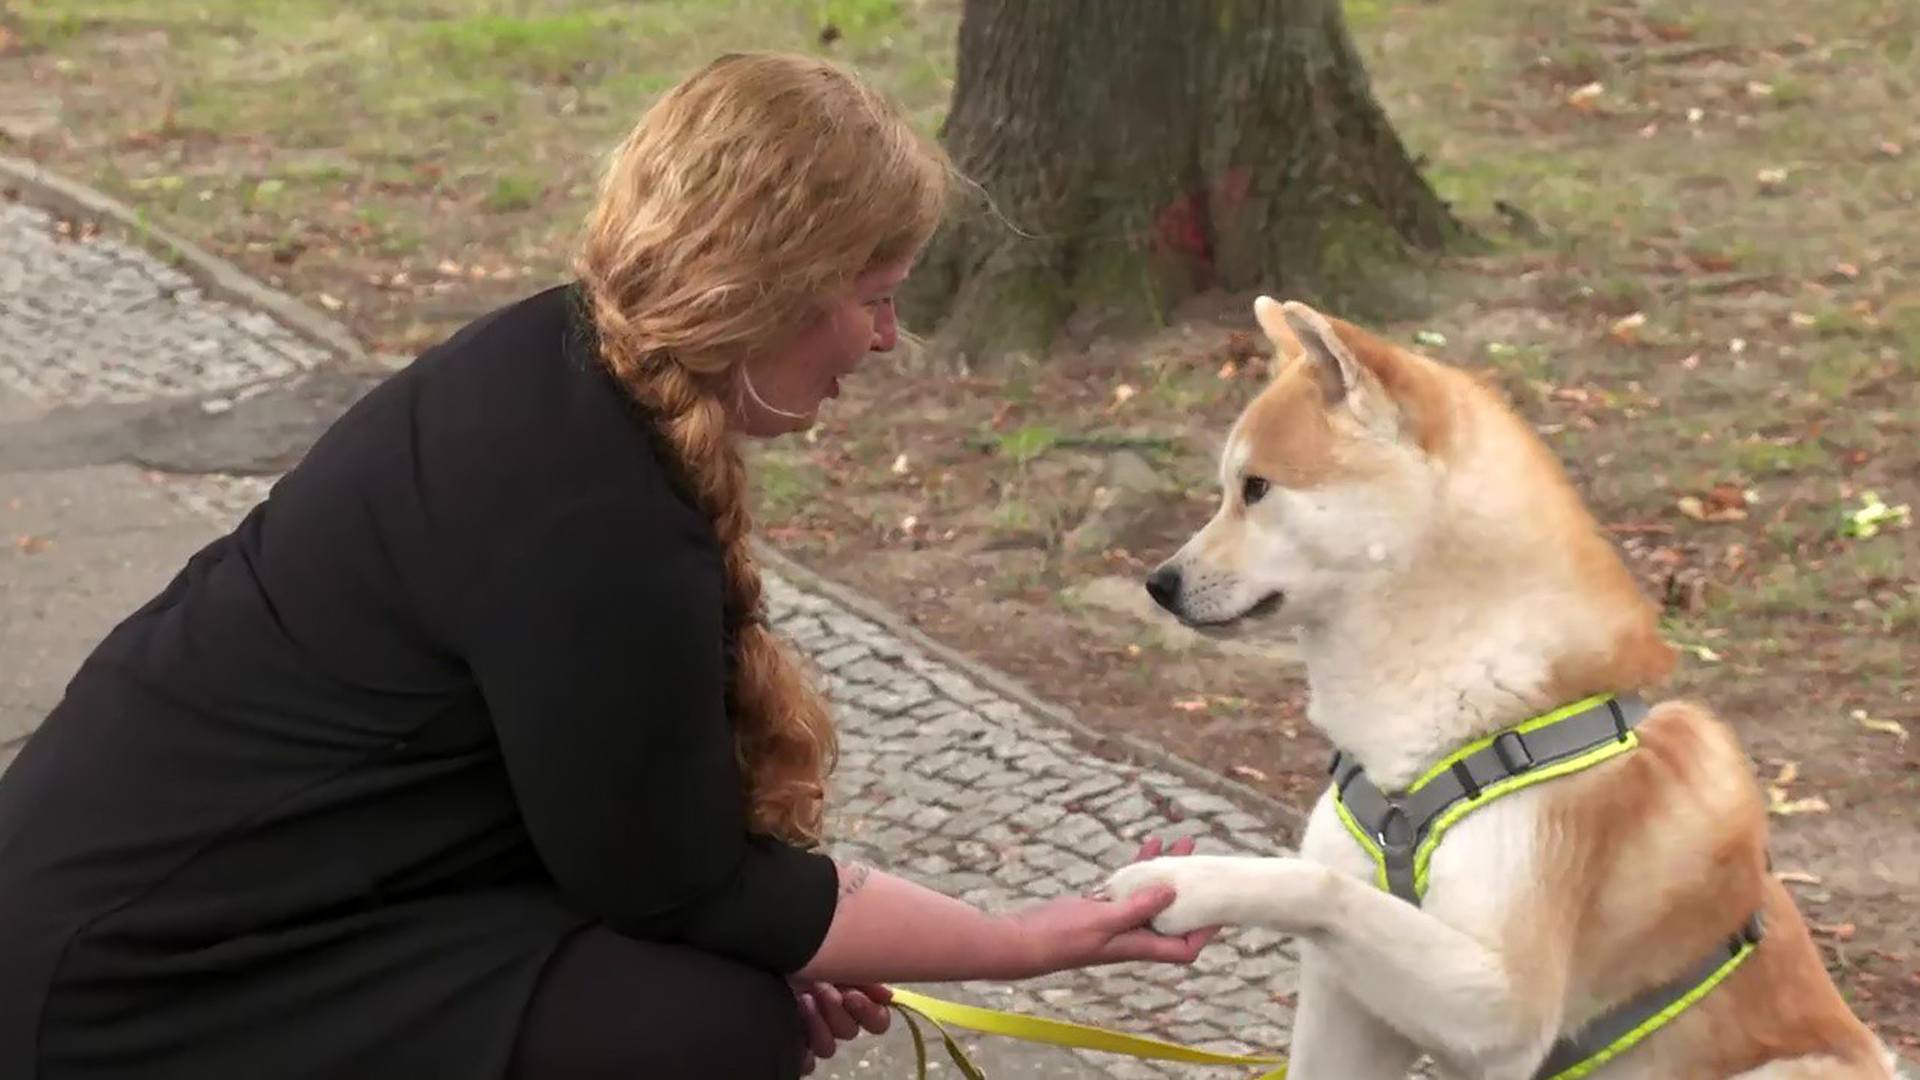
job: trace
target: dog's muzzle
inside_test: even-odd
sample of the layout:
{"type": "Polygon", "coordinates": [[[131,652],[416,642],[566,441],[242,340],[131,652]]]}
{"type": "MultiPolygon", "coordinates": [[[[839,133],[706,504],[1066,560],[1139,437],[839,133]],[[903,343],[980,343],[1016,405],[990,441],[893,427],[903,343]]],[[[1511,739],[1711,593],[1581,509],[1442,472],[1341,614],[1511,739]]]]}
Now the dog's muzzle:
{"type": "Polygon", "coordinates": [[[1180,594],[1182,578],[1179,568],[1171,564],[1163,564],[1152,573],[1145,581],[1146,591],[1159,606],[1168,611],[1177,614],[1176,603],[1180,594]]]}
{"type": "MultiPolygon", "coordinates": [[[[1147,592],[1160,607],[1171,613],[1183,623],[1196,629],[1221,628],[1245,619],[1267,615],[1281,604],[1282,594],[1276,591],[1264,597],[1246,609],[1221,617],[1196,617],[1183,602],[1183,591],[1187,583],[1179,566],[1170,562],[1162,565],[1149,575],[1144,584],[1147,592]]],[[[1202,578],[1202,592],[1207,592],[1207,580],[1202,578]]]]}

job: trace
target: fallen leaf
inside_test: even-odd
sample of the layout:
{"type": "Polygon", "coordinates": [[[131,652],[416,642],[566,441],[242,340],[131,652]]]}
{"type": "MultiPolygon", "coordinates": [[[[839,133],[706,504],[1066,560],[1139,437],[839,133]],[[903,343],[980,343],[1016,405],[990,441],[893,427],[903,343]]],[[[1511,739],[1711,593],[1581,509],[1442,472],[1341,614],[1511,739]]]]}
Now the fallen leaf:
{"type": "Polygon", "coordinates": [[[1722,483],[1710,488],[1704,498],[1704,508],[1707,521],[1718,523],[1743,520],[1747,517],[1746,509],[1751,500],[1749,492],[1737,485],[1722,483]]]}
{"type": "Polygon", "coordinates": [[[1224,344],[1224,351],[1228,360],[1232,362],[1246,362],[1258,359],[1265,355],[1264,339],[1257,342],[1252,334],[1242,331],[1235,331],[1228,335],[1224,344]]]}
{"type": "Polygon", "coordinates": [[[1647,318],[1643,312],[1634,312],[1615,321],[1609,328],[1609,335],[1619,341],[1628,342],[1635,340],[1638,330],[1646,324],[1647,318]]]}
{"type": "Polygon", "coordinates": [[[1893,735],[1897,742],[1904,744],[1910,734],[1904,726],[1897,721],[1874,718],[1859,708],[1851,711],[1851,718],[1863,728],[1872,731],[1893,735]]]}
{"type": "Polygon", "coordinates": [[[1250,766],[1239,764],[1229,765],[1229,773],[1236,777],[1256,782],[1263,782],[1269,779],[1268,775],[1259,769],[1250,766]]]}
{"type": "Polygon", "coordinates": [[[916,515],[907,515],[901,521],[899,527],[901,532],[907,534],[911,534],[919,524],[919,520],[916,515]]]}
{"type": "Polygon", "coordinates": [[[1763,192],[1775,192],[1783,187],[1788,175],[1785,169],[1775,167],[1758,170],[1756,174],[1756,179],[1763,192]]]}
{"type": "Polygon", "coordinates": [[[1803,871],[1791,870],[1775,871],[1775,878],[1784,883],[1792,884],[1813,885],[1817,886],[1823,883],[1823,879],[1818,875],[1803,871]]]}
{"type": "Polygon", "coordinates": [[[909,470],[909,458],[905,453],[901,453],[896,458],[890,467],[890,472],[896,475],[905,475],[909,470]]]}
{"type": "Polygon", "coordinates": [[[1904,149],[1901,144],[1892,140],[1883,140],[1876,144],[1876,149],[1885,156],[1892,158],[1897,158],[1903,154],[1904,149]]]}
{"type": "Polygon", "coordinates": [[[1705,111],[1698,107],[1690,107],[1686,113],[1686,117],[1689,123],[1694,124],[1698,124],[1704,119],[1705,111]]]}
{"type": "Polygon", "coordinates": [[[1595,81],[1577,88],[1569,93],[1566,98],[1566,102],[1571,106],[1584,111],[1590,109],[1594,101],[1604,93],[1604,87],[1602,83],[1595,81]]]}
{"type": "Polygon", "coordinates": [[[1171,703],[1173,708],[1187,712],[1195,712],[1205,710],[1207,706],[1205,699],[1195,699],[1177,700],[1171,703]]]}
{"type": "Polygon", "coordinates": [[[1680,647],[1704,662],[1711,663],[1717,663],[1722,660],[1722,656],[1711,648],[1703,644],[1691,644],[1681,643],[1680,647]]]}
{"type": "Polygon", "coordinates": [[[1683,496],[1676,500],[1676,507],[1685,517],[1705,523],[1725,523],[1741,521],[1747,518],[1745,491],[1730,485],[1718,485],[1703,496],[1689,495],[1683,496]]]}
{"type": "Polygon", "coordinates": [[[1769,788],[1769,813],[1779,816],[1788,816],[1806,813],[1824,813],[1830,810],[1829,804],[1820,796],[1811,796],[1795,799],[1787,799],[1784,792],[1777,788],[1769,788]]]}
{"type": "Polygon", "coordinates": [[[1442,334],[1436,331],[1422,330],[1414,333],[1414,339],[1418,344],[1428,347],[1444,347],[1447,343],[1447,338],[1442,334]]]}
{"type": "Polygon", "coordinates": [[[1799,767],[1797,762],[1791,760],[1783,762],[1773,781],[1774,784],[1784,786],[1794,783],[1798,779],[1799,767]]]}
{"type": "Polygon", "coordinates": [[[1136,396],[1138,391],[1135,387],[1129,384],[1120,384],[1113,389],[1113,406],[1117,408],[1136,396]]]}
{"type": "Polygon", "coordinates": [[[1749,81],[1746,85],[1746,91],[1750,97],[1760,98],[1771,97],[1774,93],[1774,87],[1767,83],[1756,81],[1749,81]]]}
{"type": "Polygon", "coordinates": [[[344,306],[343,302],[337,298],[329,294],[323,292],[318,295],[320,305],[330,311],[340,311],[344,306]]]}
{"type": "Polygon", "coordinates": [[[1850,940],[1856,935],[1857,931],[1856,925],[1850,922],[1835,924],[1810,923],[1811,929],[1816,933],[1832,937],[1842,942],[1850,940]]]}
{"type": "Polygon", "coordinates": [[[51,545],[51,541],[44,537],[29,535],[22,535],[17,538],[16,547],[21,553],[29,555],[36,554],[46,550],[51,545]]]}

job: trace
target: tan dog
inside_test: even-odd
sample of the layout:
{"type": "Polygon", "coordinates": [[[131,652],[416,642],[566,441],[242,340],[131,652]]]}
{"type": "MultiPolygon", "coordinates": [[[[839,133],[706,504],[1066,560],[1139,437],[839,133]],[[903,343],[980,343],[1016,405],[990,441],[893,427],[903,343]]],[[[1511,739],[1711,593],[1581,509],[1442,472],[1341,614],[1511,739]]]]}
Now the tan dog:
{"type": "Polygon", "coordinates": [[[1299,858],[1186,857],[1134,864],[1108,881],[1111,896],[1170,882],[1179,895],[1155,926],[1173,934],[1212,924],[1263,926],[1301,938],[1303,961],[1291,1080],[1399,1079],[1422,1051],[1454,1075],[1509,1080],[1585,1074],[1566,1063],[1602,1046],[1599,1080],[1686,1080],[1892,1077],[1892,1058],[1837,994],[1789,894],[1767,869],[1765,808],[1749,763],[1729,729],[1700,705],[1670,700],[1636,712],[1631,735],[1608,695],[1634,695],[1660,682],[1673,663],[1653,611],[1542,441],[1495,393],[1473,378],[1298,304],[1259,298],[1254,313],[1283,359],[1277,375],[1234,425],[1220,464],[1224,498],[1217,515],[1151,577],[1148,591],[1186,623],[1225,632],[1256,618],[1296,627],[1308,670],[1311,721],[1349,757],[1312,813],[1299,858]],[[1474,802],[1432,849],[1412,901],[1385,889],[1390,832],[1357,827],[1358,788],[1341,785],[1360,775],[1397,808],[1463,746],[1513,755],[1486,738],[1583,700],[1613,722],[1595,763],[1550,776],[1523,755],[1500,766],[1536,772],[1526,785],[1485,795],[1471,776],[1458,782],[1474,802]],[[1595,1032],[1673,987],[1692,992],[1690,1005],[1627,1044],[1606,1035],[1568,1060],[1561,1039],[1595,1032]]]}

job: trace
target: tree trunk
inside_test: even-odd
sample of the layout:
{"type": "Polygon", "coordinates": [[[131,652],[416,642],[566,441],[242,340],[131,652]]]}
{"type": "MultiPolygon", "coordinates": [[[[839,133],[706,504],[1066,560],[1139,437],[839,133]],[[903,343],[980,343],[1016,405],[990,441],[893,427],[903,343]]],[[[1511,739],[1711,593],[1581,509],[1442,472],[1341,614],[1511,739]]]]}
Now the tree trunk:
{"type": "Polygon", "coordinates": [[[1065,319],[1076,313],[1114,311],[1160,320],[1175,303],[1199,291],[1261,288],[1349,308],[1379,299],[1380,272],[1412,248],[1434,250],[1462,233],[1450,212],[1427,185],[1375,101],[1335,0],[965,0],[955,93],[941,136],[959,169],[985,192],[934,240],[904,299],[908,319],[936,331],[935,355],[975,365],[1013,355],[1042,356],[1065,319]]]}

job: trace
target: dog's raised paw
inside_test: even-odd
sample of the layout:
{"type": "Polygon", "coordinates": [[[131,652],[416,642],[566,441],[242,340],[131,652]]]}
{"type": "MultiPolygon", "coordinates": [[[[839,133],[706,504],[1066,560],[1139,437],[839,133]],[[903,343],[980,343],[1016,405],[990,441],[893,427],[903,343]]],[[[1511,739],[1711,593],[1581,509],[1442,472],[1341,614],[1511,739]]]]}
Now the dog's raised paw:
{"type": "Polygon", "coordinates": [[[1102,892],[1114,902],[1123,902],[1138,893],[1161,886],[1171,887],[1175,893],[1174,901],[1154,917],[1150,925],[1160,934],[1183,934],[1214,923],[1208,898],[1209,889],[1206,883],[1201,859],[1193,857],[1163,857],[1135,863],[1118,870],[1107,879],[1102,892]]]}

